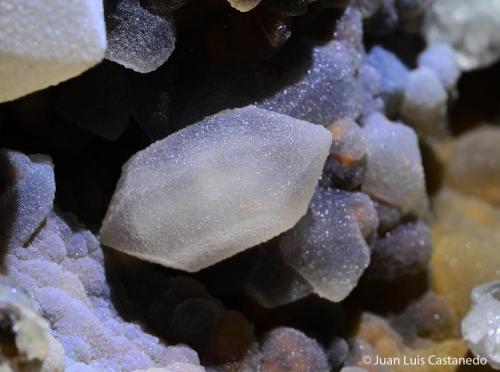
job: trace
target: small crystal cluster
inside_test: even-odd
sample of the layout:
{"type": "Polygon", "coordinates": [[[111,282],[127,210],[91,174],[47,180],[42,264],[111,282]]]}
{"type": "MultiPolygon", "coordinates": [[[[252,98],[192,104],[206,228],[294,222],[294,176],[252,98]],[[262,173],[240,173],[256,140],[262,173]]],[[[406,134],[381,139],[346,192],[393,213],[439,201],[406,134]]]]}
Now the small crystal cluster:
{"type": "Polygon", "coordinates": [[[471,351],[480,356],[487,358],[490,365],[496,369],[500,369],[500,282],[497,281],[484,284],[474,288],[472,292],[472,308],[462,322],[462,333],[465,340],[466,340],[471,351]]]}

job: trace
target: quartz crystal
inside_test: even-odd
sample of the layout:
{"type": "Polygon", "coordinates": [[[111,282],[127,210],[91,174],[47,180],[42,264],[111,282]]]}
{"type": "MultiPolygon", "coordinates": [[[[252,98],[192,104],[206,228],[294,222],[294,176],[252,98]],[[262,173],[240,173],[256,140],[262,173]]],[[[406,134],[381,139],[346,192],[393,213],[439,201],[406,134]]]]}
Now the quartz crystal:
{"type": "Polygon", "coordinates": [[[102,0],[46,0],[42,2],[37,0],[0,0],[0,102],[12,100],[32,92],[51,86],[80,74],[103,59],[106,47],[106,38],[102,0]]]}
{"type": "Polygon", "coordinates": [[[462,322],[462,334],[470,349],[475,355],[486,358],[493,369],[500,369],[500,281],[494,281],[475,287],[472,292],[471,298],[473,303],[471,309],[462,322]]]}
{"type": "Polygon", "coordinates": [[[240,109],[228,110],[207,118],[160,141],[133,156],[123,167],[122,174],[101,229],[101,240],[104,244],[135,256],[171,267],[189,271],[197,271],[271,238],[293,226],[306,211],[319,177],[332,140],[331,134],[324,128],[265,110],[251,106],[240,109]]]}

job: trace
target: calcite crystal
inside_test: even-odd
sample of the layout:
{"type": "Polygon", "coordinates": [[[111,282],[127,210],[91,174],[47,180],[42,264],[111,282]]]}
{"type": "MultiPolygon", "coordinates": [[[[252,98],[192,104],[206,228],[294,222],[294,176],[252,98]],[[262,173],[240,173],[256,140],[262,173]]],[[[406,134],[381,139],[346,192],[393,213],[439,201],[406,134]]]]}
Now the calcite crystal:
{"type": "Polygon", "coordinates": [[[441,42],[450,44],[456,51],[457,60],[459,65],[462,69],[468,70],[483,67],[494,63],[500,56],[500,3],[496,0],[438,0],[433,2],[427,14],[424,29],[424,33],[428,42],[441,42]]]}
{"type": "Polygon", "coordinates": [[[471,309],[462,322],[462,334],[472,352],[476,355],[487,359],[491,367],[495,369],[500,369],[500,281],[495,281],[475,287],[472,292],[471,297],[473,304],[471,309]]]}
{"type": "Polygon", "coordinates": [[[421,156],[419,151],[417,137],[411,128],[399,123],[389,121],[382,115],[377,113],[370,116],[366,121],[364,129],[368,144],[367,168],[362,190],[374,198],[400,209],[403,213],[411,213],[417,215],[424,213],[427,207],[427,200],[421,156]]]}
{"type": "Polygon", "coordinates": [[[0,0],[0,102],[12,100],[32,92],[43,89],[78,75],[103,59],[106,47],[106,38],[102,0],[77,0],[73,1],[55,0],[40,1],[34,0],[0,0]]]}
{"type": "Polygon", "coordinates": [[[305,212],[319,177],[331,143],[331,134],[324,128],[269,111],[250,106],[244,108],[221,112],[155,143],[134,156],[124,165],[122,174],[101,229],[101,240],[104,244],[135,256],[171,267],[189,271],[197,271],[271,238],[293,226],[305,212]]]}

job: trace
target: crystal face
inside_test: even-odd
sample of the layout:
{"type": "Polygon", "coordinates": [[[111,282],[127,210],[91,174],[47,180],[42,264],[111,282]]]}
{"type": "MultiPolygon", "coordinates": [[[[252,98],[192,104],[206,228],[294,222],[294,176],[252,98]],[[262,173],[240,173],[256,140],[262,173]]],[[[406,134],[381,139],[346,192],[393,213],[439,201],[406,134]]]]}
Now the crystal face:
{"type": "Polygon", "coordinates": [[[42,372],[361,372],[467,371],[477,363],[500,369],[500,105],[500,0],[105,0],[0,0],[0,370],[42,372]]]}
{"type": "Polygon", "coordinates": [[[104,244],[148,260],[188,271],[195,271],[220,261],[256,244],[266,241],[293,226],[305,212],[319,177],[331,143],[331,134],[324,128],[265,110],[251,107],[221,112],[153,144],[130,159],[123,167],[123,172],[101,231],[101,239],[104,244]]]}
{"type": "Polygon", "coordinates": [[[56,0],[47,0],[42,3],[35,0],[1,0],[0,5],[0,102],[12,100],[32,92],[43,89],[78,75],[103,60],[106,45],[106,36],[102,0],[81,0],[68,2],[56,0]]]}

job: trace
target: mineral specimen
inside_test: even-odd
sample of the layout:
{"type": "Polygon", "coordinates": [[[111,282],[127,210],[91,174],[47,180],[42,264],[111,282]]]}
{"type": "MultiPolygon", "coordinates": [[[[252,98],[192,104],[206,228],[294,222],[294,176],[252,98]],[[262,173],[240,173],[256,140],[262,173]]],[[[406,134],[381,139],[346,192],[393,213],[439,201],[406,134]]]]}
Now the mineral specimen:
{"type": "Polygon", "coordinates": [[[471,309],[462,322],[462,334],[472,352],[481,357],[487,358],[489,364],[495,369],[500,369],[500,281],[495,281],[478,286],[473,289],[471,297],[473,304],[471,309]]]}
{"type": "Polygon", "coordinates": [[[418,57],[418,63],[419,67],[427,66],[433,70],[445,88],[450,92],[456,85],[460,76],[460,71],[455,58],[454,50],[447,44],[435,43],[426,48],[418,57]]]}
{"type": "Polygon", "coordinates": [[[432,5],[426,16],[424,31],[428,43],[441,42],[449,44],[456,50],[457,62],[462,69],[468,70],[483,67],[494,63],[500,56],[500,3],[495,0],[436,0],[432,5]]]}
{"type": "Polygon", "coordinates": [[[446,180],[451,187],[466,194],[475,196],[480,198],[495,205],[500,205],[500,148],[498,144],[500,143],[500,128],[492,126],[485,126],[473,130],[461,136],[453,143],[449,156],[449,161],[447,167],[446,180]]]}
{"type": "Polygon", "coordinates": [[[265,307],[272,308],[284,305],[298,300],[314,292],[313,288],[309,284],[298,272],[284,262],[283,256],[280,250],[276,247],[270,247],[270,249],[263,249],[258,262],[252,270],[247,279],[245,291],[260,304],[265,307]]]}
{"type": "Polygon", "coordinates": [[[404,214],[409,213],[420,215],[425,212],[427,205],[427,198],[424,181],[424,176],[416,134],[409,128],[399,123],[390,122],[382,114],[373,114],[366,120],[364,129],[368,144],[368,149],[365,179],[362,186],[362,190],[374,198],[392,206],[399,208],[404,214]]]}
{"type": "Polygon", "coordinates": [[[326,356],[319,344],[314,340],[308,337],[301,332],[290,328],[282,327],[274,330],[267,335],[262,346],[262,355],[260,371],[265,372],[283,372],[287,371],[296,372],[328,372],[330,370],[326,356]]]}
{"type": "Polygon", "coordinates": [[[242,12],[246,12],[251,10],[257,6],[261,1],[262,0],[228,0],[231,6],[238,10],[242,12]]]}
{"type": "Polygon", "coordinates": [[[500,154],[498,150],[498,64],[460,76],[462,71],[493,64],[500,55],[500,9],[495,0],[104,0],[104,8],[94,0],[45,0],[0,0],[0,103],[0,119],[0,155],[0,370],[39,372],[364,372],[462,371],[467,349],[500,368],[500,231],[500,154]],[[58,85],[19,99],[15,98],[53,84],[58,85]],[[496,281],[473,291],[472,308],[469,293],[476,285],[496,281]]]}
{"type": "Polygon", "coordinates": [[[437,360],[448,358],[459,358],[465,356],[467,349],[462,340],[455,338],[448,339],[440,342],[435,342],[425,339],[407,345],[402,338],[390,325],[387,321],[380,317],[366,312],[362,317],[361,325],[356,335],[373,347],[374,352],[378,355],[381,360],[400,358],[400,360],[416,360],[420,357],[424,358],[424,363],[409,365],[395,363],[386,367],[390,371],[398,372],[431,371],[455,371],[456,367],[453,363],[445,365],[433,365],[428,362],[429,358],[433,358],[437,360]]]}
{"type": "Polygon", "coordinates": [[[431,136],[439,133],[443,131],[446,110],[447,96],[446,91],[437,75],[431,68],[424,66],[410,72],[401,108],[401,118],[412,127],[420,136],[431,136]]]}
{"type": "Polygon", "coordinates": [[[0,150],[0,188],[1,192],[0,197],[0,253],[7,248],[14,248],[25,244],[51,211],[55,193],[54,169],[49,157],[34,154],[29,157],[19,152],[11,150],[0,150]]]}
{"type": "Polygon", "coordinates": [[[142,7],[139,0],[118,0],[108,3],[106,9],[106,23],[108,46],[106,53],[106,59],[113,61],[140,73],[148,73],[155,70],[168,60],[175,47],[175,25],[172,17],[157,15],[142,7]]]}
{"type": "Polygon", "coordinates": [[[363,181],[365,175],[367,150],[367,142],[363,130],[353,121],[349,119],[344,119],[335,122],[327,127],[332,134],[333,140],[329,155],[326,162],[324,172],[321,181],[322,186],[334,186],[346,189],[354,189],[360,186],[363,181]]]}
{"type": "Polygon", "coordinates": [[[285,85],[282,89],[278,89],[273,93],[272,85],[266,89],[269,93],[264,98],[257,101],[256,105],[263,108],[317,124],[328,125],[339,119],[348,118],[354,119],[358,117],[362,109],[362,86],[358,76],[362,59],[360,53],[349,44],[337,41],[333,41],[323,46],[314,47],[309,60],[305,64],[305,75],[296,76],[299,70],[288,68],[288,76],[281,75],[281,81],[274,79],[269,82],[274,85],[285,85]]]}
{"type": "Polygon", "coordinates": [[[186,113],[186,122],[191,123],[200,118],[200,112],[212,114],[227,108],[241,107],[250,104],[298,119],[326,126],[340,119],[357,119],[363,111],[364,92],[360,72],[362,65],[362,53],[349,43],[342,41],[332,41],[324,45],[313,46],[303,41],[298,40],[285,45],[282,51],[268,61],[257,66],[232,73],[224,70],[214,79],[209,80],[200,92],[196,92],[186,113]],[[198,110],[192,110],[190,105],[195,105],[198,110]],[[297,51],[309,51],[303,55],[297,51]],[[292,65],[289,60],[295,60],[292,65]]]}
{"type": "Polygon", "coordinates": [[[437,294],[432,291],[427,291],[425,294],[413,301],[401,312],[390,316],[388,320],[391,325],[403,338],[406,344],[411,344],[423,338],[439,342],[459,337],[459,321],[450,303],[442,296],[437,294]]]}
{"type": "Polygon", "coordinates": [[[367,57],[367,63],[375,69],[376,69],[379,74],[381,82],[381,91],[385,104],[385,109],[388,116],[393,116],[398,113],[408,81],[409,75],[409,71],[394,54],[381,47],[375,46],[370,52],[367,57]]]}
{"type": "Polygon", "coordinates": [[[122,174],[101,230],[101,240],[104,244],[138,257],[182,270],[195,271],[213,264],[252,246],[265,241],[293,226],[305,212],[319,177],[331,143],[331,134],[324,128],[268,111],[249,106],[245,108],[221,112],[155,143],[134,156],[124,165],[122,174]]]}
{"type": "Polygon", "coordinates": [[[475,286],[487,282],[499,279],[500,257],[497,252],[500,245],[500,233],[498,227],[500,223],[500,210],[489,205],[476,198],[468,197],[453,191],[446,189],[439,194],[434,203],[436,217],[431,226],[434,248],[431,264],[435,290],[449,300],[459,316],[464,316],[470,306],[470,293],[475,286]]]}
{"type": "Polygon", "coordinates": [[[102,0],[81,0],[71,1],[49,0],[42,2],[34,0],[1,0],[0,5],[0,102],[12,100],[27,94],[50,86],[78,75],[103,59],[106,47],[106,40],[102,0]]]}
{"type": "Polygon", "coordinates": [[[371,259],[372,261],[369,269],[367,273],[370,278],[381,280],[392,280],[400,276],[413,274],[425,268],[430,259],[432,248],[431,234],[427,225],[421,221],[401,224],[393,230],[387,232],[375,242],[371,259]]]}
{"type": "Polygon", "coordinates": [[[74,220],[71,225],[55,214],[51,212],[46,223],[26,247],[14,247],[7,252],[4,261],[5,274],[33,297],[36,311],[48,321],[50,328],[50,334],[64,347],[65,363],[64,371],[127,371],[157,367],[167,367],[171,364],[179,362],[178,350],[166,346],[155,337],[144,332],[140,326],[125,322],[117,312],[111,302],[110,291],[104,272],[103,252],[97,240],[89,231],[81,228],[74,220]]]}
{"type": "Polygon", "coordinates": [[[341,301],[349,294],[356,285],[360,277],[370,262],[370,250],[365,240],[371,231],[376,231],[378,222],[375,210],[369,198],[364,193],[351,193],[335,190],[320,190],[315,195],[312,201],[308,212],[293,229],[284,234],[280,242],[280,247],[285,262],[297,271],[313,288],[315,293],[333,301],[341,301]]]}
{"type": "Polygon", "coordinates": [[[59,342],[55,340],[49,332],[49,327],[47,321],[34,312],[34,305],[28,294],[18,288],[10,281],[0,275],[0,370],[5,371],[32,370],[43,372],[62,372],[64,368],[64,352],[59,342]]]}

